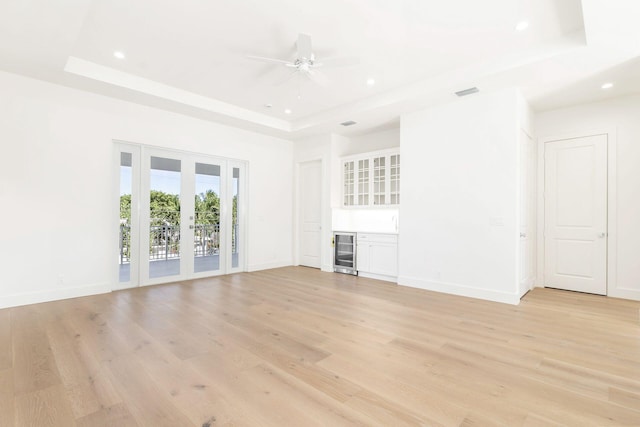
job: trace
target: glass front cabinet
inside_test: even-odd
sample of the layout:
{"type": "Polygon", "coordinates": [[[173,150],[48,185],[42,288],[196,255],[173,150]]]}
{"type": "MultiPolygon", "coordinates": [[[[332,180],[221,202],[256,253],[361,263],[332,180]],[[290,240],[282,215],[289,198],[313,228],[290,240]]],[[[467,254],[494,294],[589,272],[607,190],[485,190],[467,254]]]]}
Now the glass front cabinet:
{"type": "Polygon", "coordinates": [[[342,172],[343,206],[373,206],[398,205],[400,201],[400,155],[397,149],[360,154],[343,158],[342,162],[343,174],[342,172]]]}

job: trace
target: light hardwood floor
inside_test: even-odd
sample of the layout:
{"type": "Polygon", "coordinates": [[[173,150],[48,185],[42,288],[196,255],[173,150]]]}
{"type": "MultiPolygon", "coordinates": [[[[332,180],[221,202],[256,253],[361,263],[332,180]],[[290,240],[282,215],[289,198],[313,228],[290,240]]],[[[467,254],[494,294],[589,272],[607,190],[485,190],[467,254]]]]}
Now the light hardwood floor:
{"type": "Polygon", "coordinates": [[[0,426],[246,426],[437,425],[454,426],[640,425],[640,303],[548,289],[534,289],[517,307],[395,286],[384,282],[302,268],[285,268],[118,292],[110,294],[0,310],[0,426]]]}

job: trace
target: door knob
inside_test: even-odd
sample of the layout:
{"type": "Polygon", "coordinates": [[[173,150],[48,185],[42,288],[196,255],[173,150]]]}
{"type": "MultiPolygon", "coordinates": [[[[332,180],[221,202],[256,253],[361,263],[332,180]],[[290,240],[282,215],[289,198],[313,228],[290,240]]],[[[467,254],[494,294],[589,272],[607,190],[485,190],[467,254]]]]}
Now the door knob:
{"type": "Polygon", "coordinates": [[[602,232],[598,234],[599,239],[600,238],[602,238],[606,237],[606,233],[604,232],[602,232]]]}

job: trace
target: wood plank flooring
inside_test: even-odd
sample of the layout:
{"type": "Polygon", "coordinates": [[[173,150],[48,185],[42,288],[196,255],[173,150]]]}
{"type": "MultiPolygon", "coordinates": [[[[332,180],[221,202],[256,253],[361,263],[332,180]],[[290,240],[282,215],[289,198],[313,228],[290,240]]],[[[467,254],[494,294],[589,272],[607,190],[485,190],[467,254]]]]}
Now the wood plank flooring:
{"type": "Polygon", "coordinates": [[[575,426],[640,425],[640,303],[549,289],[534,289],[517,307],[419,290],[368,279],[291,267],[118,292],[109,294],[0,310],[0,427],[95,426],[378,426],[575,426]]]}

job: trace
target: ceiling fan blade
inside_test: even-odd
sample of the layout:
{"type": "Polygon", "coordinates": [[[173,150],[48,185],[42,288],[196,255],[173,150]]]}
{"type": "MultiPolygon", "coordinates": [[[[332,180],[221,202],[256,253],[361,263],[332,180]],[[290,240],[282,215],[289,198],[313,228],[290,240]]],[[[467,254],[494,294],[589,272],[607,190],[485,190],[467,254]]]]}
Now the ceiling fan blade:
{"type": "Polygon", "coordinates": [[[311,36],[307,34],[301,33],[298,35],[298,39],[296,43],[297,48],[297,52],[298,58],[312,59],[313,52],[312,51],[311,36]]]}
{"type": "Polygon", "coordinates": [[[307,73],[307,74],[310,79],[321,86],[325,87],[329,86],[330,81],[329,81],[328,77],[319,71],[317,70],[312,70],[307,73]]]}
{"type": "Polygon", "coordinates": [[[245,56],[249,59],[262,62],[279,64],[287,66],[295,66],[295,64],[294,64],[289,61],[271,58],[256,56],[250,55],[245,56]]]}
{"type": "Polygon", "coordinates": [[[314,63],[314,67],[321,67],[328,68],[352,66],[360,64],[360,58],[353,56],[347,56],[345,57],[336,57],[326,58],[314,63]]]}

